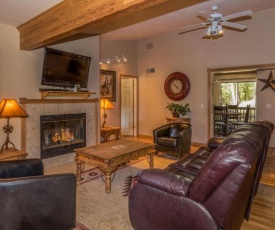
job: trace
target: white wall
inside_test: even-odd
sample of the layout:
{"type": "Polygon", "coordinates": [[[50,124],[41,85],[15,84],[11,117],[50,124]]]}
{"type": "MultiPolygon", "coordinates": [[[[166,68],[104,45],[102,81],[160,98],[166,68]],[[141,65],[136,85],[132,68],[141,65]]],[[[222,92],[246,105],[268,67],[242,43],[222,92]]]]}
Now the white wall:
{"type": "MultiPolygon", "coordinates": [[[[43,61],[44,53],[44,49],[39,49],[31,51],[21,51],[19,47],[19,33],[16,28],[0,24],[0,100],[7,98],[13,98],[17,100],[22,97],[25,97],[31,99],[40,98],[39,88],[44,87],[40,85],[43,61]]],[[[69,52],[73,52],[92,57],[88,87],[90,91],[96,92],[96,95],[90,96],[93,98],[99,97],[99,65],[100,41],[99,36],[93,37],[57,45],[53,46],[53,48],[62,49],[69,52]]],[[[21,145],[21,123],[19,118],[13,118],[10,123],[14,127],[14,131],[9,137],[18,149],[21,145]]],[[[4,143],[6,136],[2,130],[2,128],[6,123],[6,119],[0,119],[0,144],[4,143]]],[[[37,130],[39,136],[39,127],[37,130]]]]}
{"type": "MultiPolygon", "coordinates": [[[[138,66],[140,93],[139,91],[140,112],[139,116],[140,134],[152,136],[152,130],[157,127],[165,123],[165,116],[170,115],[169,111],[165,109],[166,104],[172,101],[164,94],[164,82],[168,75],[177,71],[185,73],[188,76],[191,83],[191,89],[189,94],[186,98],[179,102],[183,104],[190,103],[191,112],[190,116],[192,120],[193,129],[192,142],[207,143],[207,104],[208,100],[207,95],[208,86],[207,77],[207,68],[216,68],[233,67],[275,63],[275,28],[273,24],[275,20],[275,9],[253,14],[252,19],[243,21],[242,23],[248,25],[248,30],[244,32],[239,32],[228,30],[224,30],[224,36],[216,41],[215,44],[210,40],[201,38],[205,30],[200,30],[180,35],[174,33],[143,40],[138,43],[138,66]],[[152,74],[145,74],[146,68],[155,68],[156,72],[152,74]],[[147,43],[153,43],[154,49],[146,49],[147,43]],[[200,108],[202,104],[204,108],[200,108]]],[[[257,119],[268,119],[275,123],[275,117],[266,114],[275,113],[275,92],[268,92],[268,103],[271,104],[274,111],[260,105],[261,112],[257,119]]],[[[265,91],[258,93],[259,98],[263,98],[265,91]]],[[[275,147],[275,138],[273,137],[271,143],[275,147]]],[[[258,82],[260,89],[263,83],[258,82]]],[[[263,105],[265,101],[260,102],[263,105]]]]}
{"type": "MultiPolygon", "coordinates": [[[[113,126],[121,126],[120,115],[121,114],[120,107],[120,74],[138,76],[137,65],[138,61],[137,56],[137,42],[133,41],[109,41],[101,40],[101,57],[103,60],[109,58],[113,58],[116,56],[120,57],[124,54],[127,59],[127,62],[119,62],[121,63],[113,62],[110,64],[105,64],[101,66],[101,69],[108,70],[116,71],[116,101],[111,101],[115,108],[111,110],[106,111],[107,115],[107,121],[108,125],[113,126]]],[[[103,115],[103,111],[101,111],[101,120],[103,115]]]]}

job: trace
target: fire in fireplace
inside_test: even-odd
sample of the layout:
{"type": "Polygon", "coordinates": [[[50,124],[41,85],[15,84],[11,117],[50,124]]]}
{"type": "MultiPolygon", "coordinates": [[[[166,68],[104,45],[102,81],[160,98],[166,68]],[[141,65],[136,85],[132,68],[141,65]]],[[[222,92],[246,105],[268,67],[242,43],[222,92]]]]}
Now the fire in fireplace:
{"type": "Polygon", "coordinates": [[[58,156],[64,154],[73,152],[74,149],[84,147],[86,146],[86,113],[80,113],[78,114],[71,114],[49,115],[45,115],[40,117],[40,128],[41,134],[40,138],[41,154],[41,159],[43,159],[58,156]]]}

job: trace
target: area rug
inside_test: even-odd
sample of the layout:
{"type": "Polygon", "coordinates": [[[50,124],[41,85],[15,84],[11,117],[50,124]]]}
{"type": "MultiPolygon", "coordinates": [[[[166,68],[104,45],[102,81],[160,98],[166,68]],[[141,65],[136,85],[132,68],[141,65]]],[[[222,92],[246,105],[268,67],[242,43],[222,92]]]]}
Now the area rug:
{"type": "MultiPolygon", "coordinates": [[[[105,192],[105,184],[102,180],[100,173],[100,171],[92,166],[86,165],[85,171],[82,173],[84,179],[80,182],[78,182],[77,189],[77,217],[76,230],[132,230],[128,215],[128,197],[122,196],[126,177],[135,176],[137,172],[143,169],[147,169],[149,165],[147,158],[142,158],[120,168],[117,172],[112,182],[111,193],[107,194],[105,192]]],[[[51,168],[45,170],[45,174],[62,173],[71,172],[75,173],[76,169],[75,163],[72,162],[67,164],[51,168]]],[[[155,168],[164,168],[171,164],[174,160],[164,158],[156,156],[154,159],[155,168]]]]}

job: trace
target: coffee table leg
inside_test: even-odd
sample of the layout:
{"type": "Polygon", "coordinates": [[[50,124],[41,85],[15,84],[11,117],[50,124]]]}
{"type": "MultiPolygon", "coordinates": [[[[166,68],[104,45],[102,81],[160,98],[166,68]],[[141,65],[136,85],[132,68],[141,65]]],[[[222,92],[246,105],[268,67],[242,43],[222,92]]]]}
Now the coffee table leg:
{"type": "Polygon", "coordinates": [[[149,164],[150,168],[154,168],[154,157],[155,151],[154,153],[150,153],[149,156],[149,164]]]}
{"type": "Polygon", "coordinates": [[[110,172],[106,172],[105,183],[105,189],[106,193],[110,193],[111,191],[111,173],[110,172]]]}
{"type": "Polygon", "coordinates": [[[77,167],[76,171],[77,181],[81,181],[83,178],[82,179],[81,174],[84,168],[83,169],[84,165],[84,162],[77,160],[76,161],[76,167],[77,165],[76,169],[77,167]]]}

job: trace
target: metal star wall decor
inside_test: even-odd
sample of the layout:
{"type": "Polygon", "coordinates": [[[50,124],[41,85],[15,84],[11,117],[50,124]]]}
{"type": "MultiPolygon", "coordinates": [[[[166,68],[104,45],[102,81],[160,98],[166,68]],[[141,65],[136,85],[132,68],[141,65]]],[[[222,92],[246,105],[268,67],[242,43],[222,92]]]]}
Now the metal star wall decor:
{"type": "Polygon", "coordinates": [[[261,90],[262,91],[269,87],[274,91],[275,91],[275,80],[273,80],[273,75],[272,70],[269,75],[268,79],[257,79],[263,82],[264,84],[265,82],[265,84],[261,90]]]}

